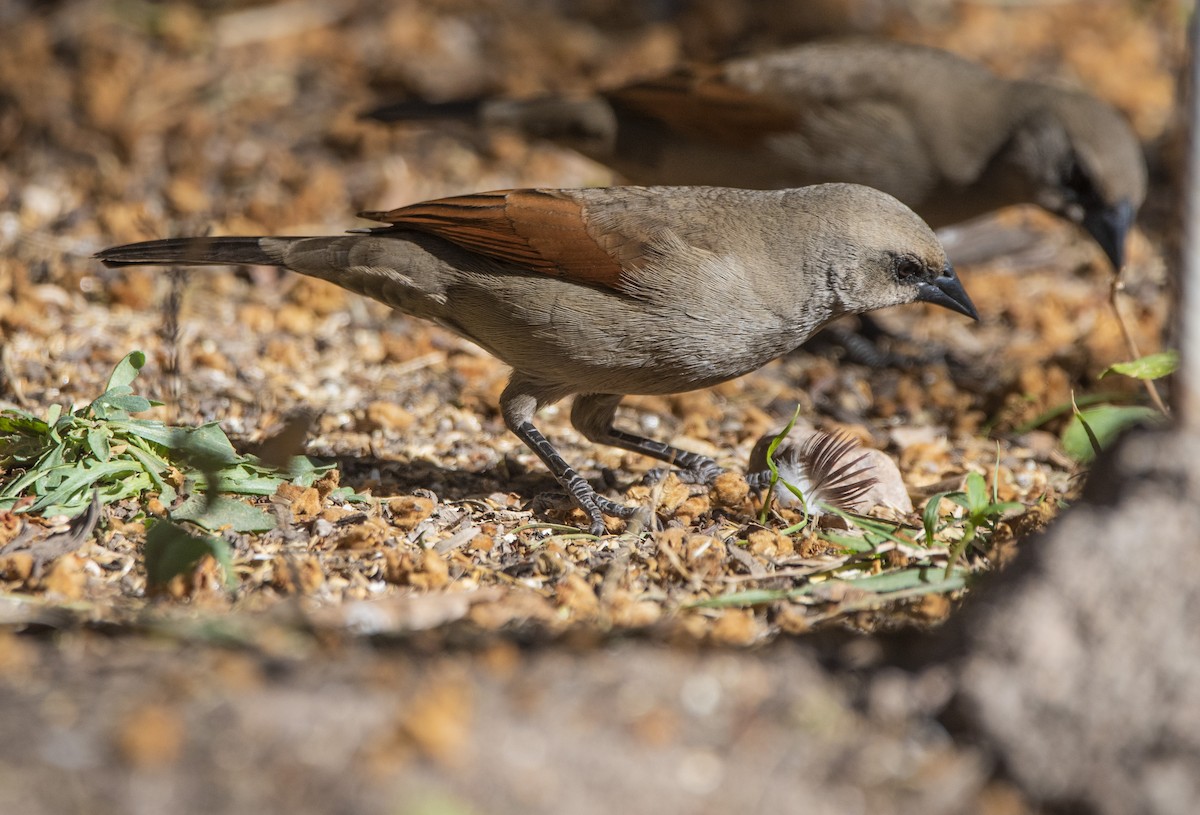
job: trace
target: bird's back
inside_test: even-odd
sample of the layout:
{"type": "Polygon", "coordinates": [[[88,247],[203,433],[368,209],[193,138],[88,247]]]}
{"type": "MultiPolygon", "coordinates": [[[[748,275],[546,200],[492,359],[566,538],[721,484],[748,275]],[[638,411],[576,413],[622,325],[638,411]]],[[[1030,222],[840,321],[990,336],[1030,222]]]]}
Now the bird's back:
{"type": "Polygon", "coordinates": [[[621,119],[614,155],[605,160],[636,183],[690,183],[767,188],[792,187],[828,182],[852,182],[879,188],[918,208],[938,188],[974,181],[1006,135],[1006,83],[979,66],[937,49],[893,43],[850,40],[807,45],[731,61],[715,70],[679,74],[613,91],[609,96],[621,119]]]}

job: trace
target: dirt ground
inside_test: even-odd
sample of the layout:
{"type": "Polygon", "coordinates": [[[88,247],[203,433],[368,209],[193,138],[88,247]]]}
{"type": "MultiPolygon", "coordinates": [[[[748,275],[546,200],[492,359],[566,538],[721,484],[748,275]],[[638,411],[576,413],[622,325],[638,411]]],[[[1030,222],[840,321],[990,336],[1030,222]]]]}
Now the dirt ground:
{"type": "Polygon", "coordinates": [[[936,588],[922,576],[945,569],[953,539],[845,550],[785,511],[759,523],[760,498],[729,482],[721,489],[640,485],[649,461],[589,445],[571,430],[561,407],[545,411],[541,428],[588,477],[656,510],[666,529],[590,538],[570,532],[581,520],[533,456],[505,431],[495,405],[507,371],[476,347],[328,285],[266,270],[201,270],[179,278],[159,270],[105,270],[89,256],[112,243],[183,234],[329,234],[360,225],[353,213],[479,189],[607,184],[610,172],[568,151],[508,134],[360,122],[357,113],[383,101],[583,90],[661,73],[684,59],[711,59],[832,34],[861,33],[938,45],[982,61],[1000,73],[1084,87],[1125,112],[1148,150],[1153,195],[1133,236],[1120,304],[1142,352],[1161,349],[1171,301],[1167,258],[1175,236],[1168,179],[1177,166],[1175,102],[1186,9],[1176,2],[870,2],[666,3],[453,0],[150,3],[70,0],[4,4],[0,24],[0,406],[34,414],[95,399],[114,365],[135,348],[148,356],[136,389],[164,403],[149,415],[180,426],[218,421],[239,450],[255,450],[302,410],[314,415],[302,451],[337,464],[337,481],[257,499],[278,521],[270,532],[224,532],[233,575],[208,560],[160,587],[147,586],[144,519],[169,511],[152,495],[107,506],[87,540],[50,558],[2,551],[25,528],[47,537],[66,525],[56,517],[0,517],[0,812],[454,812],[601,811],[1027,812],[1036,809],[987,757],[936,718],[948,691],[937,668],[905,674],[880,662],[885,645],[861,632],[915,637],[952,616],[972,580],[999,567],[1078,493],[1086,471],[1066,456],[1059,438],[1072,396],[1136,403],[1142,390],[1098,375],[1130,354],[1108,302],[1113,277],[1100,252],[1076,230],[1030,208],[1003,212],[962,239],[1014,249],[960,268],[983,319],[975,326],[914,307],[882,315],[900,350],[933,358],[914,369],[873,371],[826,351],[802,351],[709,392],[628,400],[624,422],[743,471],[755,441],[785,424],[796,406],[818,428],[843,431],[894,459],[916,511],[903,519],[916,536],[925,499],[982,474],[998,499],[1021,504],[962,565],[962,581],[936,588]],[[784,599],[728,601],[733,594],[801,588],[784,599]],[[899,591],[856,579],[922,575],[899,591]]]}

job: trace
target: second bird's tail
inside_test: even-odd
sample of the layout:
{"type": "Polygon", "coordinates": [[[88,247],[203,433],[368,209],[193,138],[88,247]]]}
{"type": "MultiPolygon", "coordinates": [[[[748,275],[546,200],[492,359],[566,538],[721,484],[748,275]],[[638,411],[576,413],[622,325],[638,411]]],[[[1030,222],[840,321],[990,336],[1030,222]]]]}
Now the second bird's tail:
{"type": "Polygon", "coordinates": [[[429,102],[418,100],[409,100],[390,104],[364,111],[359,114],[359,119],[372,119],[383,122],[410,121],[451,121],[455,120],[470,121],[478,118],[485,101],[481,99],[468,99],[445,102],[429,102]]]}

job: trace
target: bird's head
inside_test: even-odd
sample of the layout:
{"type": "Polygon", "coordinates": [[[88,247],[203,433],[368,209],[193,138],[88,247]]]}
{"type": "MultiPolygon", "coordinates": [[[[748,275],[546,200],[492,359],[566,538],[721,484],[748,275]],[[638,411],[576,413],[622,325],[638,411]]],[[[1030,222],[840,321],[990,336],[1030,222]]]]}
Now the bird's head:
{"type": "Polygon", "coordinates": [[[908,207],[890,195],[868,187],[846,184],[822,185],[829,190],[828,212],[833,216],[826,221],[837,225],[842,237],[835,242],[835,255],[827,260],[832,285],[842,313],[861,313],[889,306],[928,301],[977,320],[979,315],[932,229],[908,207]]]}
{"type": "Polygon", "coordinates": [[[1147,170],[1139,142],[1127,121],[1110,105],[1085,94],[1023,83],[1033,106],[1013,138],[1017,164],[1034,188],[1035,201],[1046,209],[1085,228],[1117,269],[1123,265],[1127,235],[1146,194],[1147,170]]]}

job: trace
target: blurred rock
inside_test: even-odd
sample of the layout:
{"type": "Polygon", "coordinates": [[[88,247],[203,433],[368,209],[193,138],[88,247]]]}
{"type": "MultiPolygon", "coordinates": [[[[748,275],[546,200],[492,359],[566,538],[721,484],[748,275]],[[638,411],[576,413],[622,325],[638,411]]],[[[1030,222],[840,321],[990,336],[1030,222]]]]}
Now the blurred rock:
{"type": "Polygon", "coordinates": [[[1105,813],[1191,813],[1200,799],[1200,591],[1200,481],[1195,474],[1200,455],[1200,437],[1180,431],[1129,437],[1094,467],[1083,501],[1040,537],[1025,542],[1014,565],[977,596],[950,633],[968,649],[960,680],[958,707],[977,738],[989,745],[1008,773],[1032,799],[1078,811],[1105,813]]]}

